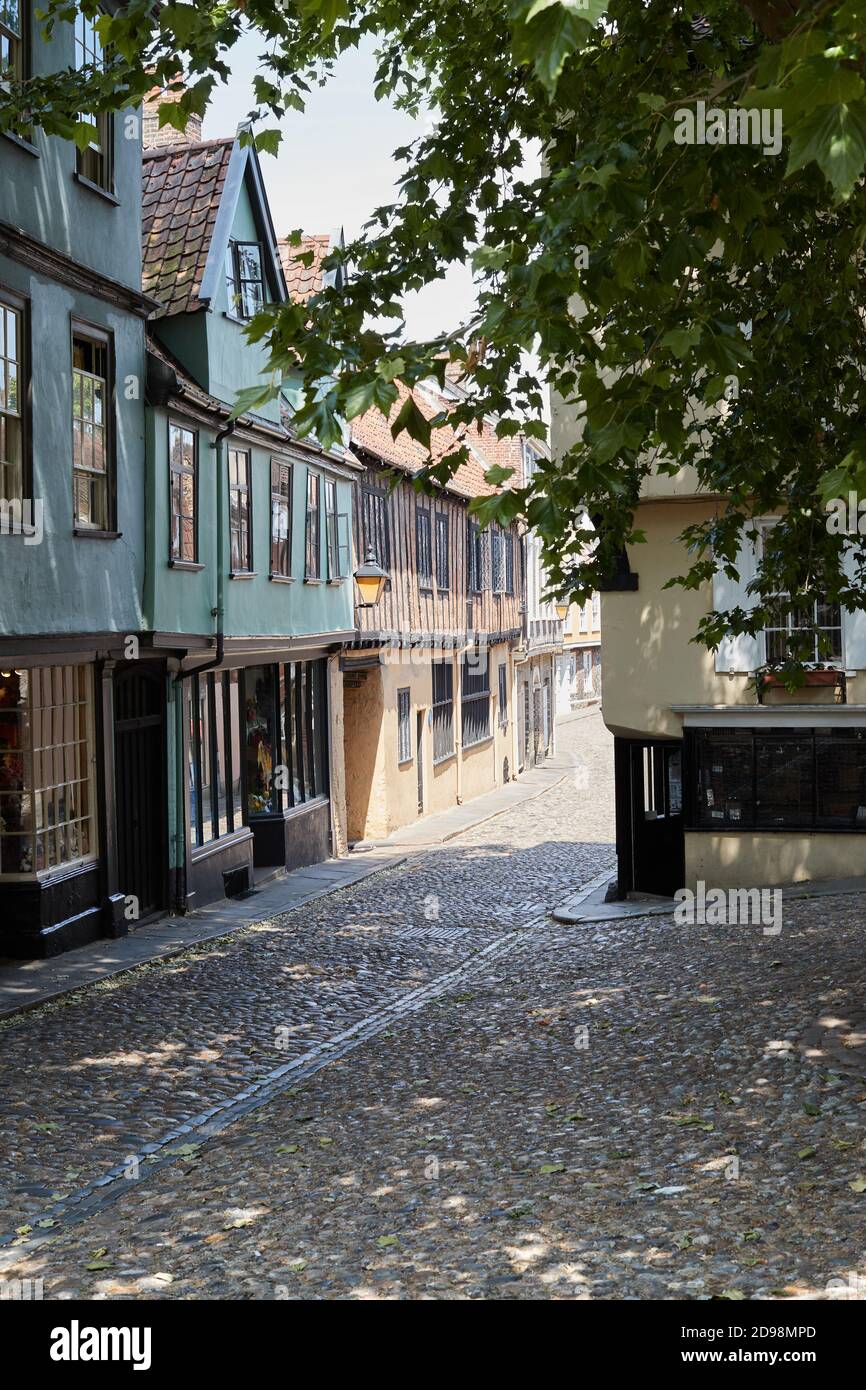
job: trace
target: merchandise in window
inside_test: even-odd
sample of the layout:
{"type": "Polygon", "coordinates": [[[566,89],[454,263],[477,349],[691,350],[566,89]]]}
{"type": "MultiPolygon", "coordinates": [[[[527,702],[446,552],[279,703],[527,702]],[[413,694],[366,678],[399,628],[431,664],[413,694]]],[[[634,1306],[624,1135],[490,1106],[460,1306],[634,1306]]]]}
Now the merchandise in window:
{"type": "Polygon", "coordinates": [[[96,851],[95,757],[94,752],[92,673],[89,666],[56,666],[0,672],[0,876],[28,876],[91,859],[96,851]]]}

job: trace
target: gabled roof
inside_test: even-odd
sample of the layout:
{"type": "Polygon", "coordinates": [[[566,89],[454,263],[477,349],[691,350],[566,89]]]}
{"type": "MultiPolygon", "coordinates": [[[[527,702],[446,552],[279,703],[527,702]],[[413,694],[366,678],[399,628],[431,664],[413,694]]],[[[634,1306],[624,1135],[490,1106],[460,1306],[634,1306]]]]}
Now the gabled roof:
{"type": "Polygon", "coordinates": [[[143,286],[163,306],[156,316],[195,312],[209,306],[218,289],[241,190],[246,184],[263,250],[264,267],[274,298],[283,299],[287,293],[274,230],[257,156],[252,145],[241,145],[237,135],[217,140],[182,143],[143,151],[143,286]]]}

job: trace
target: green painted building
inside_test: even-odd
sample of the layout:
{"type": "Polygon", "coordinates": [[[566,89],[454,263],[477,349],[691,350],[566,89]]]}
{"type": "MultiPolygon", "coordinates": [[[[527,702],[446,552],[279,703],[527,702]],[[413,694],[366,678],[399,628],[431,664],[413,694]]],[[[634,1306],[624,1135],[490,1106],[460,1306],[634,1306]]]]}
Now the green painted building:
{"type": "MultiPolygon", "coordinates": [[[[97,117],[87,151],[35,129],[24,138],[0,135],[0,956],[35,957],[128,929],[118,874],[118,840],[129,833],[118,822],[115,804],[114,683],[142,629],[145,564],[145,430],[146,318],[153,305],[141,292],[141,136],[137,111],[97,117]]],[[[42,41],[29,0],[6,0],[0,8],[0,49],[4,80],[102,60],[92,20],[57,24],[50,42],[42,41]]]]}
{"type": "Polygon", "coordinates": [[[141,840],[125,883],[141,914],[167,907],[181,911],[247,889],[262,875],[322,859],[339,846],[332,800],[332,746],[342,761],[341,739],[332,739],[333,698],[341,693],[337,655],[354,635],[352,500],[358,466],[348,454],[292,439],[289,402],[281,397],[257,414],[229,419],[236,392],[263,380],[264,354],[245,335],[245,325],[260,305],[286,298],[285,281],[256,153],[237,138],[209,141],[188,139],[145,150],[143,176],[144,285],[161,306],[151,321],[148,358],[146,432],[148,518],[144,594],[147,646],[131,679],[136,687],[134,717],[158,716],[161,691],[166,692],[162,735],[140,731],[140,740],[164,743],[167,826],[151,825],[152,844],[165,846],[164,861],[141,840]]]}

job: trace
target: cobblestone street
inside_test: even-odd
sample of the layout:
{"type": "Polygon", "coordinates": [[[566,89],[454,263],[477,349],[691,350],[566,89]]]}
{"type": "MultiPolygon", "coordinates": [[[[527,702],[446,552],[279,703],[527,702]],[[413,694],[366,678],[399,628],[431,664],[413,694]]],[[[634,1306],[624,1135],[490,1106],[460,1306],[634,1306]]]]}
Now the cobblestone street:
{"type": "Polygon", "coordinates": [[[2,1028],[2,1228],[19,1242],[2,1252],[0,1274],[44,1278],[46,1297],[311,1298],[766,1298],[822,1294],[831,1279],[866,1278],[863,1120],[866,1085],[855,1051],[831,1046],[835,1019],[863,1014],[862,898],[854,895],[790,901],[778,938],[754,928],[681,927],[667,915],[564,927],[548,919],[550,908],[613,866],[612,741],[592,711],[557,731],[563,780],[544,794],[349,890],[8,1020],[2,1028]],[[226,1111],[211,1131],[204,1119],[165,1145],[165,1136],[221,1104],[226,1111]],[[124,1163],[129,1175],[81,1192],[124,1163]]]}

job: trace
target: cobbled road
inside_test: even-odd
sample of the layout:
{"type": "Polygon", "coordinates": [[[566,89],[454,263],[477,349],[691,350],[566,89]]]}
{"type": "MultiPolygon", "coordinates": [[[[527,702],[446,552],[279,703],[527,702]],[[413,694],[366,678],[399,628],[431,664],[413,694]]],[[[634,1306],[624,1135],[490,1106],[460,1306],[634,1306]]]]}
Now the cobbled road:
{"type": "Polygon", "coordinates": [[[594,711],[558,730],[561,782],[541,796],[350,890],[15,1018],[2,1029],[2,1229],[16,1238],[0,1255],[0,1277],[42,1277],[47,1298],[770,1298],[825,1294],[831,1280],[866,1296],[864,1111],[866,1078],[820,1042],[863,1002],[863,900],[853,896],[786,901],[782,935],[766,938],[758,928],[680,927],[665,915],[563,927],[548,910],[613,864],[612,742],[594,711]],[[205,1120],[167,1143],[166,1136],[205,1113],[205,1120]]]}

